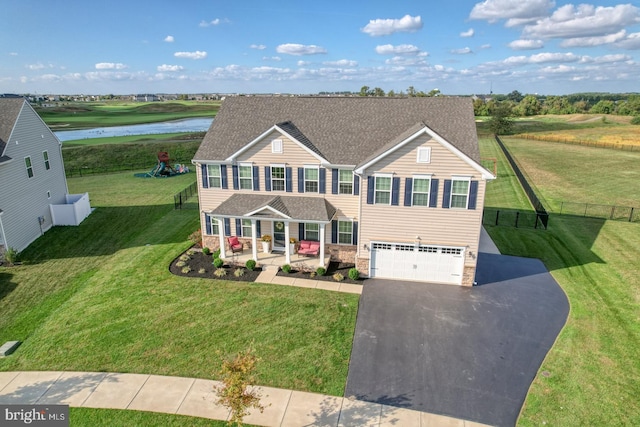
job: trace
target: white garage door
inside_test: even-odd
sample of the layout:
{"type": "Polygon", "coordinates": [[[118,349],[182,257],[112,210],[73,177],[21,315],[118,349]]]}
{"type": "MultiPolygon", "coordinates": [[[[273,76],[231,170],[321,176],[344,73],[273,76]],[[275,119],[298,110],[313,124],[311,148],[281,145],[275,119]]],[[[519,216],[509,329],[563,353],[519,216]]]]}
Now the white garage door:
{"type": "Polygon", "coordinates": [[[454,284],[461,284],[464,265],[464,248],[381,242],[371,242],[370,277],[388,278],[454,284]]]}

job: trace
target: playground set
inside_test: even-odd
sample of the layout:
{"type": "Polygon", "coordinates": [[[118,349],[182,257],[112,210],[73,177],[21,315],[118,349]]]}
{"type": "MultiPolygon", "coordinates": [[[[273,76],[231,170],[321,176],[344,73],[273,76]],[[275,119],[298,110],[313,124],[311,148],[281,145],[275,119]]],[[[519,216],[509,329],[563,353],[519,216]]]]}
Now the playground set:
{"type": "Polygon", "coordinates": [[[188,166],[181,164],[176,164],[175,167],[171,166],[171,160],[169,156],[168,152],[158,152],[157,157],[157,165],[150,171],[145,173],[141,173],[133,174],[137,177],[145,178],[158,177],[170,177],[187,173],[189,172],[188,166]]]}

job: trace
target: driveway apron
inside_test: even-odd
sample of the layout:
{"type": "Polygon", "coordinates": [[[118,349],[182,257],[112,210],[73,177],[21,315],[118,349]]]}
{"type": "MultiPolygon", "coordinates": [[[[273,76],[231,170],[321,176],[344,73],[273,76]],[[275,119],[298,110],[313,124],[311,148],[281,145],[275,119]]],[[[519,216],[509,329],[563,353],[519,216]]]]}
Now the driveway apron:
{"type": "Polygon", "coordinates": [[[474,288],[378,279],[366,280],[361,297],[345,395],[377,403],[446,415],[498,426],[511,426],[515,424],[529,387],[546,355],[566,321],[569,305],[565,294],[539,260],[480,252],[476,277],[478,284],[474,288]]]}

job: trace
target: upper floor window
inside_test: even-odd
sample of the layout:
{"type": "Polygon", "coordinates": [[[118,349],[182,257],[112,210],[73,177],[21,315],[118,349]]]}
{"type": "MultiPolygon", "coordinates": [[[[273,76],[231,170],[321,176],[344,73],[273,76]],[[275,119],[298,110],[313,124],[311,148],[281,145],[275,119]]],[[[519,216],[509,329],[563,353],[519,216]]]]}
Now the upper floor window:
{"type": "Polygon", "coordinates": [[[283,153],[283,140],[281,139],[276,139],[272,140],[272,153],[283,153]]]}
{"type": "Polygon", "coordinates": [[[349,195],[353,194],[353,184],[354,176],[352,170],[344,170],[340,169],[338,177],[338,193],[341,194],[349,194],[349,195]]]}
{"type": "Polygon", "coordinates": [[[272,191],[285,191],[285,166],[271,166],[271,187],[272,191]]]}
{"type": "Polygon", "coordinates": [[[375,198],[374,200],[375,204],[391,204],[392,176],[381,176],[375,175],[375,198]]]}
{"type": "Polygon", "coordinates": [[[25,156],[25,164],[27,172],[29,178],[32,178],[34,175],[33,167],[32,164],[31,159],[28,155],[26,158],[25,156]]]}
{"type": "Polygon", "coordinates": [[[467,207],[470,183],[470,179],[466,178],[455,178],[452,180],[451,191],[451,197],[450,208],[461,208],[466,209],[467,207]]]}
{"type": "Polygon", "coordinates": [[[431,148],[429,147],[419,147],[417,150],[417,163],[430,163],[431,148]]]}
{"type": "Polygon", "coordinates": [[[319,169],[316,167],[304,167],[304,185],[305,185],[304,189],[305,193],[319,193],[319,169]]]}
{"type": "Polygon", "coordinates": [[[220,165],[207,165],[207,177],[210,188],[221,188],[222,186],[221,170],[220,165]]]}
{"type": "Polygon", "coordinates": [[[251,165],[239,165],[238,169],[239,177],[239,185],[240,189],[244,189],[251,190],[253,189],[253,177],[252,173],[253,169],[251,165]]]}
{"type": "Polygon", "coordinates": [[[43,156],[45,168],[46,170],[50,170],[50,165],[48,151],[43,151],[43,156]]]}
{"type": "Polygon", "coordinates": [[[414,177],[412,185],[412,206],[429,206],[429,200],[430,178],[426,177],[414,177]]]}

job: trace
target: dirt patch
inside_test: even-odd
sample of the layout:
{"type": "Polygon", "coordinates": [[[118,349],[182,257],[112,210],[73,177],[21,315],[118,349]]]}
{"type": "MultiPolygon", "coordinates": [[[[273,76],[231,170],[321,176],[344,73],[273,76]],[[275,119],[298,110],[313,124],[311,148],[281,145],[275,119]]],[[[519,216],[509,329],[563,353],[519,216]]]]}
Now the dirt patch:
{"type": "Polygon", "coordinates": [[[353,280],[349,278],[348,274],[350,269],[355,267],[355,265],[351,263],[330,262],[325,275],[321,276],[317,275],[312,275],[316,272],[296,270],[291,270],[290,273],[286,273],[281,270],[278,271],[277,276],[315,280],[333,282],[338,282],[332,277],[336,274],[340,274],[345,278],[340,282],[361,285],[363,284],[363,279],[353,280]]]}
{"type": "Polygon", "coordinates": [[[260,268],[256,268],[252,271],[243,266],[235,266],[227,264],[218,269],[213,265],[213,259],[211,255],[206,255],[198,248],[192,247],[171,262],[169,268],[170,272],[175,275],[185,277],[189,277],[206,278],[210,279],[249,282],[254,282],[262,271],[260,268]],[[216,270],[223,270],[226,272],[221,276],[216,276],[216,270]],[[239,271],[242,273],[235,273],[239,271]]]}

